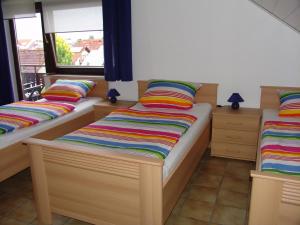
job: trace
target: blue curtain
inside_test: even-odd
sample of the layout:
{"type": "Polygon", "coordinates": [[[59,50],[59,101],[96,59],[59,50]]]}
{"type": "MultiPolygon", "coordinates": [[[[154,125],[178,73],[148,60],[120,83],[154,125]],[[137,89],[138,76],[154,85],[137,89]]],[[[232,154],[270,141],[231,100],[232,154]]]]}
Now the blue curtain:
{"type": "Polygon", "coordinates": [[[103,10],[104,43],[104,65],[105,79],[108,81],[115,81],[119,80],[124,81],[132,81],[132,53],[131,30],[131,0],[102,0],[103,10]]]}
{"type": "Polygon", "coordinates": [[[3,15],[2,11],[1,0],[0,1],[0,105],[8,104],[9,103],[13,102],[13,94],[11,82],[9,65],[7,49],[5,34],[4,25],[3,15]]]}

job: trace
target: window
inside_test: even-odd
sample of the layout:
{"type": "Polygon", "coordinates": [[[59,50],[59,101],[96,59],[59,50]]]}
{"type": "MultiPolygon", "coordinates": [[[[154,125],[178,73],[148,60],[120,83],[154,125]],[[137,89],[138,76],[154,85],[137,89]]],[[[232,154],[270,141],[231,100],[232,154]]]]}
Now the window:
{"type": "Polygon", "coordinates": [[[57,33],[55,35],[55,46],[56,64],[58,67],[71,66],[79,68],[82,67],[104,67],[103,46],[103,31],[85,31],[83,32],[79,32],[57,33]]]}
{"type": "MultiPolygon", "coordinates": [[[[10,21],[10,25],[14,46],[15,61],[22,65],[16,67],[16,72],[20,74],[18,91],[20,96],[24,96],[23,89],[24,82],[26,83],[28,76],[24,77],[25,72],[29,70],[28,60],[38,53],[43,58],[42,69],[32,66],[33,70],[37,70],[37,74],[48,73],[76,74],[99,75],[104,75],[103,25],[102,16],[102,4],[101,0],[41,0],[41,2],[36,2],[34,11],[31,10],[34,5],[34,0],[14,0],[18,3],[11,4],[11,0],[4,0],[6,8],[5,14],[10,21]],[[34,41],[35,49],[25,49],[26,45],[24,35],[30,35],[29,39],[34,41]],[[24,10],[19,10],[19,2],[24,3],[24,10]],[[33,54],[29,54],[31,57],[23,57],[24,54],[34,50],[33,54]]],[[[38,62],[39,66],[42,63],[38,62]]]]}
{"type": "Polygon", "coordinates": [[[51,58],[52,65],[50,65],[49,70],[56,73],[83,74],[87,74],[104,75],[104,62],[103,39],[102,5],[101,0],[85,0],[87,1],[75,0],[71,1],[67,0],[42,0],[43,10],[44,28],[47,39],[47,46],[46,50],[51,58]]]}
{"type": "Polygon", "coordinates": [[[15,19],[15,26],[16,51],[17,49],[16,55],[18,64],[19,77],[21,88],[21,94],[19,93],[25,100],[37,100],[40,96],[40,91],[44,85],[43,76],[46,73],[45,68],[45,64],[42,29],[41,18],[40,13],[36,13],[35,17],[23,18],[15,19]]]}

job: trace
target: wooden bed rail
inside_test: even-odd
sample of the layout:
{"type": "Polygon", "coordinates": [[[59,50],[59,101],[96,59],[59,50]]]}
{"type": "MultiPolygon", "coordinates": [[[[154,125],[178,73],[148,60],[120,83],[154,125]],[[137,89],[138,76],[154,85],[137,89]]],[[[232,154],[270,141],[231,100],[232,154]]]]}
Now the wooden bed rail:
{"type": "Polygon", "coordinates": [[[108,157],[115,159],[117,159],[134,162],[150,164],[159,166],[163,166],[164,161],[156,158],[145,157],[136,155],[131,155],[118,152],[115,152],[110,150],[90,148],[85,146],[76,146],[76,150],[74,147],[74,144],[69,144],[52,141],[45,140],[34,138],[29,138],[25,140],[24,139],[23,143],[29,145],[38,145],[40,146],[54,148],[71,152],[74,152],[91,154],[99,156],[108,157]]]}
{"type": "Polygon", "coordinates": [[[52,212],[82,220],[95,224],[162,225],[163,204],[162,200],[163,188],[163,180],[162,176],[163,162],[162,160],[105,151],[102,148],[101,151],[86,147],[77,146],[76,150],[72,145],[30,138],[25,141],[28,146],[30,153],[32,177],[39,220],[43,224],[52,224],[52,219],[51,214],[52,212]]]}
{"type": "MultiPolygon", "coordinates": [[[[252,183],[250,207],[249,214],[249,225],[300,225],[300,177],[284,174],[279,174],[268,172],[261,172],[261,157],[260,144],[259,142],[257,154],[256,170],[251,171],[251,176],[253,179],[252,183]]],[[[300,90],[300,87],[265,86],[261,86],[261,100],[260,109],[279,109],[280,104],[279,97],[279,91],[289,91],[300,90]]]]}
{"type": "Polygon", "coordinates": [[[288,176],[279,174],[264,172],[259,171],[255,170],[251,170],[251,177],[256,178],[270,179],[285,182],[294,182],[298,184],[300,184],[300,178],[298,177],[288,176]]]}
{"type": "Polygon", "coordinates": [[[251,199],[249,217],[249,225],[283,225],[281,224],[290,225],[300,225],[300,215],[299,211],[300,207],[300,179],[296,177],[277,174],[273,174],[266,172],[255,171],[251,171],[251,176],[253,177],[251,199]]]}

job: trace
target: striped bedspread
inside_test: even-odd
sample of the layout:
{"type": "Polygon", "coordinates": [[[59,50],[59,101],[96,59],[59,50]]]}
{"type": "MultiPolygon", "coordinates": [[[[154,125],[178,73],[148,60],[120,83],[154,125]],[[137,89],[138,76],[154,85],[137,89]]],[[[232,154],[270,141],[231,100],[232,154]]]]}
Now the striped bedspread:
{"type": "Polygon", "coordinates": [[[68,142],[81,145],[97,147],[100,146],[110,148],[115,151],[126,152],[130,154],[134,154],[163,159],[165,159],[170,151],[180,138],[189,128],[197,118],[192,115],[180,113],[169,113],[153,111],[146,111],[130,109],[118,109],[110,114],[106,117],[98,121],[76,131],[57,139],[59,141],[68,142]]]}
{"type": "Polygon", "coordinates": [[[264,171],[268,171],[272,172],[292,175],[296,175],[300,176],[300,123],[298,122],[269,121],[264,122],[264,127],[262,135],[261,150],[262,161],[261,170],[264,171]]]}
{"type": "Polygon", "coordinates": [[[27,127],[46,121],[51,120],[66,114],[72,111],[76,107],[68,103],[46,102],[36,102],[22,101],[20,102],[16,102],[11,104],[0,106],[0,135],[2,135],[22,128],[27,127]]]}

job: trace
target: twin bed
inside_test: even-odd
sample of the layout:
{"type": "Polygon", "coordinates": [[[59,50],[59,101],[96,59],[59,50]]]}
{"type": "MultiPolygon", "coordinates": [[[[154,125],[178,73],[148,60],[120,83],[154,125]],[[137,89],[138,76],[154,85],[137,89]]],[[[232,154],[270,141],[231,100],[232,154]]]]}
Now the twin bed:
{"type": "MultiPolygon", "coordinates": [[[[52,212],[96,224],[162,225],[167,219],[210,141],[211,117],[211,111],[216,107],[217,89],[217,84],[203,84],[196,94],[194,107],[187,113],[198,118],[176,145],[165,160],[126,153],[119,151],[112,151],[104,147],[96,148],[54,141],[50,141],[92,123],[94,119],[92,105],[100,99],[97,98],[81,102],[77,108],[77,112],[51,122],[51,125],[43,124],[36,127],[28,128],[31,132],[25,129],[10,139],[9,135],[0,142],[3,147],[0,146],[0,181],[29,166],[28,155],[29,149],[35,199],[40,224],[52,224],[52,212]],[[28,136],[35,137],[25,140],[26,145],[22,145],[21,141],[28,136]],[[14,144],[8,144],[14,138],[14,144]]],[[[300,180],[298,176],[294,176],[262,171],[262,160],[260,147],[257,153],[257,169],[250,172],[253,180],[249,219],[249,225],[277,225],[284,224],[295,225],[300,223],[300,180]]],[[[263,86],[261,94],[261,107],[263,114],[262,125],[267,120],[278,121],[283,119],[277,116],[279,107],[278,90],[300,90],[295,88],[263,86]]],[[[96,80],[97,84],[96,89],[88,95],[104,98],[108,87],[104,80],[96,80]]],[[[138,81],[139,97],[143,96],[148,86],[148,81],[138,81]]],[[[139,103],[131,109],[136,110],[144,110],[143,106],[139,103]]],[[[284,121],[296,121],[300,123],[300,119],[284,119],[284,121]]],[[[62,77],[52,76],[51,82],[62,77]]],[[[161,110],[161,112],[172,112],[172,110],[161,110]]]]}
{"type": "MultiPolygon", "coordinates": [[[[216,105],[217,93],[217,84],[202,84],[201,88],[196,92],[195,103],[193,109],[187,111],[190,115],[195,115],[199,118],[181,138],[165,160],[137,155],[123,153],[119,151],[112,151],[102,147],[97,148],[32,138],[25,141],[30,151],[32,178],[39,220],[41,224],[52,224],[52,212],[96,224],[161,225],[165,222],[204,152],[210,142],[211,112],[216,105]]],[[[139,98],[143,95],[148,85],[148,81],[139,81],[139,98]]],[[[142,104],[138,104],[132,109],[143,109],[142,104]]]]}
{"type": "Polygon", "coordinates": [[[0,182],[22,170],[29,166],[29,156],[27,146],[22,144],[22,140],[31,137],[44,138],[42,139],[50,140],[72,131],[92,122],[93,120],[93,105],[98,102],[103,100],[106,96],[108,88],[107,82],[100,78],[88,76],[67,76],[69,77],[56,75],[45,77],[49,79],[50,83],[54,83],[58,79],[88,79],[93,80],[96,84],[95,88],[90,92],[86,98],[75,104],[75,109],[71,112],[61,117],[26,128],[21,129],[11,133],[5,134],[0,136],[0,182]]]}
{"type": "MultiPolygon", "coordinates": [[[[268,156],[269,161],[267,162],[271,165],[270,169],[266,162],[266,157],[262,157],[262,152],[260,147],[262,142],[267,143],[262,138],[258,148],[256,166],[256,170],[250,172],[253,179],[249,218],[249,225],[280,225],[284,224],[289,225],[300,225],[300,180],[299,176],[271,172],[261,170],[271,170],[276,171],[276,167],[272,166],[272,165],[273,159],[282,161],[278,168],[288,169],[284,171],[291,171],[290,166],[297,165],[299,166],[299,157],[289,154],[290,155],[279,154],[268,156]],[[287,162],[286,160],[292,160],[287,162]]],[[[277,126],[283,123],[279,121],[292,122],[300,122],[300,118],[283,118],[278,116],[278,113],[280,104],[278,94],[278,90],[291,91],[300,91],[300,88],[279,87],[261,86],[261,109],[263,110],[262,127],[262,135],[263,133],[263,124],[267,121],[272,126],[273,132],[275,128],[275,133],[278,133],[277,126]]],[[[291,138],[291,133],[288,132],[286,138],[290,140],[279,142],[286,146],[293,146],[299,148],[299,141],[297,141],[297,133],[294,133],[291,138]]],[[[276,136],[268,138],[276,144],[277,144],[276,136]]],[[[281,151],[273,144],[275,147],[274,151],[281,151]]],[[[272,147],[265,150],[272,152],[272,147]]],[[[282,130],[279,130],[279,134],[282,135],[282,130]]],[[[285,122],[283,125],[286,126],[285,122]]]]}

